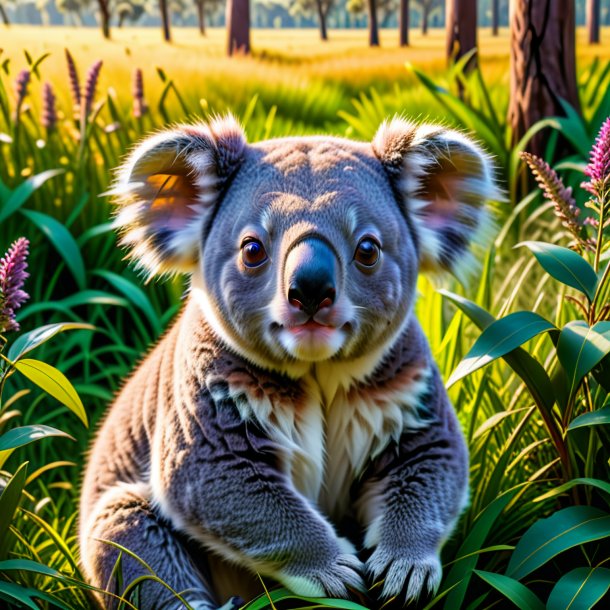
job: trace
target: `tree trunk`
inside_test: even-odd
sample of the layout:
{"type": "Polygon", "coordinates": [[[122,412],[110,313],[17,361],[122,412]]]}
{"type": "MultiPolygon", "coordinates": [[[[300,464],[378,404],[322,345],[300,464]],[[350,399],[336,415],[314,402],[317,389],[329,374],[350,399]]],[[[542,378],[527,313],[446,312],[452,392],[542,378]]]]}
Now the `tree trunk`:
{"type": "Polygon", "coordinates": [[[499,28],[499,0],[491,0],[491,7],[492,35],[497,37],[499,28]]]}
{"type": "Polygon", "coordinates": [[[230,56],[236,53],[246,55],[250,53],[250,5],[249,0],[227,0],[226,18],[228,37],[228,55],[230,56]]]}
{"type": "Polygon", "coordinates": [[[370,47],[379,47],[379,33],[377,15],[377,0],[367,0],[368,6],[369,44],[370,47]]]}
{"type": "MultiPolygon", "coordinates": [[[[512,130],[513,145],[517,143],[532,125],[543,118],[565,114],[559,100],[563,98],[580,112],[575,63],[575,15],[574,0],[514,0],[511,4],[510,97],[508,120],[512,130]]],[[[544,154],[547,134],[538,132],[528,145],[528,150],[540,156],[544,154]]],[[[560,155],[566,148],[565,142],[559,151],[560,155]]]]}
{"type": "Polygon", "coordinates": [[[590,44],[600,43],[600,0],[587,0],[586,9],[586,19],[590,44]]]}
{"type": "Polygon", "coordinates": [[[117,26],[120,30],[122,28],[126,17],[126,12],[123,11],[118,14],[118,17],[117,26]]]}
{"type": "Polygon", "coordinates": [[[196,0],[197,11],[198,23],[199,31],[202,36],[205,36],[205,0],[196,0]]]}
{"type": "Polygon", "coordinates": [[[100,17],[102,29],[103,37],[106,39],[110,39],[110,13],[109,9],[108,0],[98,0],[98,4],[100,12],[100,17]]]}
{"type": "Polygon", "coordinates": [[[318,14],[319,22],[320,36],[322,41],[327,41],[328,39],[326,24],[326,15],[323,9],[322,0],[316,0],[316,6],[318,14]]]}
{"type": "Polygon", "coordinates": [[[162,26],[163,35],[163,39],[167,42],[171,42],[170,17],[168,7],[167,0],[159,0],[159,4],[162,26]]]}
{"type": "Polygon", "coordinates": [[[430,8],[427,2],[428,1],[424,1],[421,6],[422,14],[422,35],[427,35],[428,31],[429,17],[429,12],[430,8]]]}
{"type": "Polygon", "coordinates": [[[10,22],[7,14],[2,4],[0,4],[0,16],[4,25],[10,25],[10,22]]]}
{"type": "MultiPolygon", "coordinates": [[[[446,16],[446,49],[447,57],[449,62],[455,62],[477,46],[477,5],[476,0],[448,0],[446,6],[447,15],[446,16]]],[[[466,67],[469,69],[474,66],[476,59],[473,57],[466,67]]]]}
{"type": "Polygon", "coordinates": [[[408,46],[409,44],[409,0],[400,0],[399,15],[399,43],[401,47],[408,46]]]}

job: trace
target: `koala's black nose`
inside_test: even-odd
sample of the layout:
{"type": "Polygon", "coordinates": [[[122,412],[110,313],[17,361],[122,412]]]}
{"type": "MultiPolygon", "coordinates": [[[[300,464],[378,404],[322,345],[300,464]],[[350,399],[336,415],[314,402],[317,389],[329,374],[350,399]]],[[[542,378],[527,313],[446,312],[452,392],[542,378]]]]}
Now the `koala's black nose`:
{"type": "Polygon", "coordinates": [[[336,295],[335,277],[336,273],[336,258],[330,247],[324,241],[314,238],[309,238],[296,246],[289,255],[288,264],[291,268],[289,272],[288,291],[288,301],[293,306],[312,316],[319,310],[330,306],[334,303],[336,295]]]}

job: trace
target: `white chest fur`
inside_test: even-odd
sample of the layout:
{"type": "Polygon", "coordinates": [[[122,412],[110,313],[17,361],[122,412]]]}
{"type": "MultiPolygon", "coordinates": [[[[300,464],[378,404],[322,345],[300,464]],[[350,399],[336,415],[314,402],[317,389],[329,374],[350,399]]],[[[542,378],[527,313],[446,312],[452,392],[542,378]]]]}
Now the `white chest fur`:
{"type": "MultiPolygon", "coordinates": [[[[320,365],[301,381],[305,390],[306,400],[298,405],[263,394],[238,403],[244,419],[256,419],[281,448],[284,470],[296,489],[330,516],[339,517],[345,513],[349,503],[349,493],[352,483],[362,471],[369,459],[379,454],[391,440],[397,440],[405,429],[415,429],[423,425],[417,416],[417,409],[428,385],[429,371],[417,369],[380,386],[357,383],[347,369],[320,365]]],[[[235,395],[244,394],[244,388],[241,384],[229,381],[229,392],[235,395]]]]}

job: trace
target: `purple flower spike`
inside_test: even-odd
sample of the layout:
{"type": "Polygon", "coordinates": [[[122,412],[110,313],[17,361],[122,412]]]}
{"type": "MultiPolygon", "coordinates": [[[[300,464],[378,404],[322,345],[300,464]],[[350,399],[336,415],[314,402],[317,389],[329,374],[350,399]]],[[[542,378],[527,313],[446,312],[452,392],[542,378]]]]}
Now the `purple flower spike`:
{"type": "MultiPolygon", "coordinates": [[[[585,174],[591,179],[591,183],[600,182],[605,182],[610,176],[610,117],[608,117],[601,128],[591,152],[590,162],[585,170],[585,174]]],[[[591,192],[591,188],[586,189],[591,192]]]]}
{"type": "Polygon", "coordinates": [[[22,237],[14,242],[0,262],[0,332],[19,330],[19,325],[15,319],[15,312],[30,296],[22,290],[24,282],[29,275],[26,271],[29,242],[26,238],[22,237]]]}

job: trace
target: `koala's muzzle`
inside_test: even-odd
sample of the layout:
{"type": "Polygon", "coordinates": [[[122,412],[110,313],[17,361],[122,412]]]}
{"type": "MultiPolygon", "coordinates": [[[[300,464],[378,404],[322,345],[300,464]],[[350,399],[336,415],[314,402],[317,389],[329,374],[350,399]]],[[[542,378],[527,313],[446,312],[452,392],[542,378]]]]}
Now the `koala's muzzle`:
{"type": "Polygon", "coordinates": [[[288,253],[285,266],[285,275],[287,290],[287,298],[290,305],[312,317],[320,309],[331,307],[335,301],[336,293],[337,259],[331,247],[322,239],[315,237],[311,237],[298,242],[288,253]]]}

